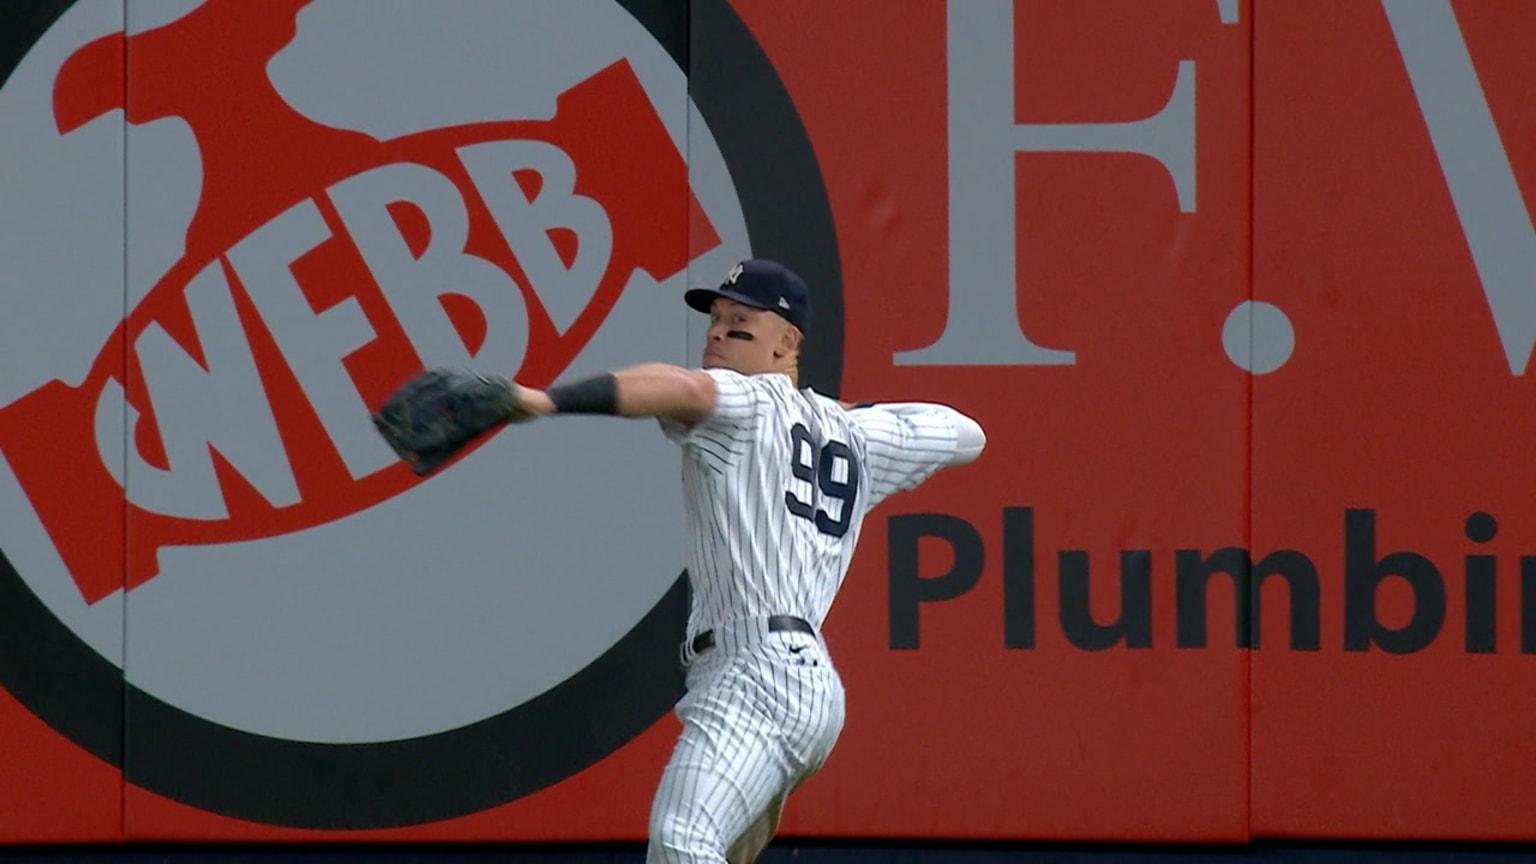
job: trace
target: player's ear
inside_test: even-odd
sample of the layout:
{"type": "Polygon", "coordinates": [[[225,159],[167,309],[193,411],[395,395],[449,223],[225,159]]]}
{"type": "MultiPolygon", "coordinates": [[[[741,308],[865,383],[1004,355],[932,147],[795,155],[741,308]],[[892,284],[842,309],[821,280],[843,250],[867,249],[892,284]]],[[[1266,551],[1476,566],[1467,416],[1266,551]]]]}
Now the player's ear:
{"type": "Polygon", "coordinates": [[[783,322],[780,331],[777,354],[779,356],[786,356],[795,352],[799,349],[802,339],[802,335],[800,330],[787,322],[783,322]]]}

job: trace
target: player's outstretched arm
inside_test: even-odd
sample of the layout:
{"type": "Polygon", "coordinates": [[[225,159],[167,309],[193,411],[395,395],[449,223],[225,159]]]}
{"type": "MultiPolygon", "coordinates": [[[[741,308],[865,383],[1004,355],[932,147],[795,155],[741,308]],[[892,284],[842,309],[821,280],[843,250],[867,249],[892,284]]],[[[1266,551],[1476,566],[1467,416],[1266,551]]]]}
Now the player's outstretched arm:
{"type": "Polygon", "coordinates": [[[518,396],[523,419],[560,414],[608,414],[630,418],[658,417],[672,419],[690,425],[708,418],[715,409],[718,394],[715,379],[707,373],[665,363],[646,363],[623,368],[582,380],[554,386],[546,390],[522,387],[518,396]]]}
{"type": "Polygon", "coordinates": [[[419,475],[429,474],[446,464],[474,440],[505,423],[527,422],[537,417],[561,413],[606,414],[627,417],[655,417],[691,428],[702,421],[726,422],[750,409],[750,400],[722,398],[721,386],[710,373],[655,362],[621,369],[544,390],[522,387],[503,375],[478,373],[468,369],[439,367],[423,370],[400,387],[372,415],[373,423],[389,445],[419,475]],[[734,407],[735,414],[721,406],[734,407]]]}

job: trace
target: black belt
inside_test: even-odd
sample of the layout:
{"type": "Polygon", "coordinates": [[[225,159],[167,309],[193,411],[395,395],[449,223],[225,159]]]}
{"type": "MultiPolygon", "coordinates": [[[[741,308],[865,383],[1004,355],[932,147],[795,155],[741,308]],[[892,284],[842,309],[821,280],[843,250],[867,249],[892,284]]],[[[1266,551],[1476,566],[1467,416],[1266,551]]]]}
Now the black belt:
{"type": "MultiPolygon", "coordinates": [[[[814,635],[814,628],[805,620],[795,616],[775,615],[767,619],[769,632],[799,632],[814,635]]],[[[715,637],[713,629],[698,634],[691,642],[691,649],[694,654],[699,654],[715,645],[715,637]]]]}

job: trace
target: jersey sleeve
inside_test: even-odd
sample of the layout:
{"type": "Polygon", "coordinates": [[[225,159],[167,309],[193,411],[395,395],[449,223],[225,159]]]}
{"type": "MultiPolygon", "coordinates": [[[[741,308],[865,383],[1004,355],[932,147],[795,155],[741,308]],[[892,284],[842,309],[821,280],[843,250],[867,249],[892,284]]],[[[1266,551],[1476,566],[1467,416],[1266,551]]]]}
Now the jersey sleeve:
{"type": "Polygon", "coordinates": [[[675,421],[663,420],[661,424],[664,434],[687,452],[692,452],[718,468],[745,455],[756,434],[761,414],[760,405],[767,396],[762,385],[746,375],[725,369],[703,370],[714,379],[717,393],[714,411],[709,417],[690,427],[675,421]]]}
{"type": "Polygon", "coordinates": [[[953,410],[941,405],[924,403],[863,405],[849,410],[849,415],[864,433],[866,440],[866,466],[871,508],[896,492],[914,489],[950,463],[956,457],[959,434],[953,410]]]}

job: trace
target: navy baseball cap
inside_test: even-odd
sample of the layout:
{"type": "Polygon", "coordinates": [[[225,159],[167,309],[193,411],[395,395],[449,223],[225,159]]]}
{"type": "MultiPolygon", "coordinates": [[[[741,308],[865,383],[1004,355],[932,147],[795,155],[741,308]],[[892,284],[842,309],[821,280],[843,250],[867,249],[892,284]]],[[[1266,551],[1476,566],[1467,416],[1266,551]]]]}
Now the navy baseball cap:
{"type": "Polygon", "coordinates": [[[804,334],[808,335],[811,316],[810,298],[804,281],[795,273],[779,263],[763,259],[749,259],[734,266],[717,289],[697,288],[685,292],[685,302],[694,309],[708,314],[715,299],[723,297],[753,307],[776,312],[798,328],[804,334]]]}

